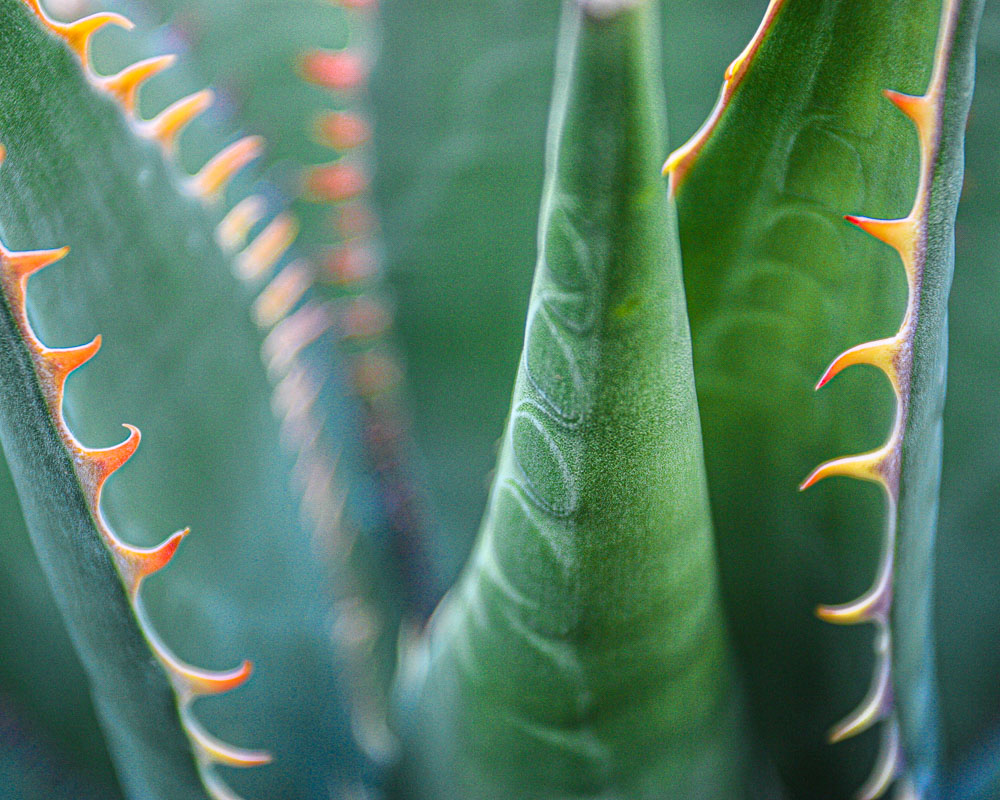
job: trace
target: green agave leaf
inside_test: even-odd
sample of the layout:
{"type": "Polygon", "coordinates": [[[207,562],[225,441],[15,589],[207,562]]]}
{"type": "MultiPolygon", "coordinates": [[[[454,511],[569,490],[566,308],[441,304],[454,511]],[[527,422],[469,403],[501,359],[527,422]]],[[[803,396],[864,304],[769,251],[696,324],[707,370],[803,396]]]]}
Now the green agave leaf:
{"type": "Polygon", "coordinates": [[[978,46],[976,92],[968,126],[966,177],[956,225],[956,272],[949,309],[948,397],[945,410],[944,449],[936,582],[938,586],[935,626],[938,633],[942,715],[948,750],[954,760],[976,745],[981,734],[1000,723],[1000,688],[994,678],[1000,669],[1000,598],[994,588],[1000,584],[1000,563],[983,555],[995,548],[1000,527],[1000,499],[995,488],[1000,480],[1000,409],[995,401],[995,382],[1000,373],[1000,353],[993,299],[1000,295],[1000,273],[997,269],[1000,235],[995,222],[1000,202],[995,176],[1000,168],[1000,13],[995,5],[986,5],[978,46]]]}
{"type": "Polygon", "coordinates": [[[86,679],[31,545],[16,492],[6,463],[0,459],[0,519],[3,525],[3,557],[0,561],[0,693],[7,695],[18,708],[25,723],[46,733],[61,750],[68,764],[93,778],[95,782],[114,784],[113,769],[86,688],[86,679]]]}
{"type": "Polygon", "coordinates": [[[375,14],[371,3],[352,1],[333,3],[328,0],[221,2],[217,0],[157,0],[151,4],[154,18],[169,20],[171,36],[186,43],[186,56],[219,93],[243,129],[264,135],[271,142],[261,170],[286,199],[298,235],[288,263],[261,292],[261,299],[283,293],[305,273],[314,280],[309,294],[333,307],[338,334],[326,343],[330,352],[316,354],[318,373],[330,385],[334,397],[327,425],[333,430],[346,429],[339,444],[339,464],[350,488],[347,513],[361,518],[360,535],[384,573],[398,574],[412,613],[426,615],[430,605],[423,549],[424,522],[417,474],[413,467],[392,330],[393,303],[387,294],[380,265],[377,218],[368,190],[370,166],[367,73],[375,52],[371,44],[375,14]],[[345,414],[355,421],[354,427],[342,425],[345,414]],[[338,366],[323,366],[323,357],[338,366]],[[393,564],[404,560],[406,571],[393,564]]]}
{"type": "MultiPolygon", "coordinates": [[[[428,613],[418,500],[408,463],[408,445],[399,392],[399,373],[390,342],[391,308],[382,295],[380,272],[331,281],[324,266],[374,251],[371,230],[346,227],[345,220],[372,215],[364,194],[320,203],[301,195],[304,174],[343,167],[362,175],[365,140],[347,142],[339,129],[322,145],[314,141],[317,126],[326,130],[331,116],[367,127],[359,109],[363,86],[336,94],[327,86],[305,80],[309,59],[363,58],[361,31],[370,23],[368,11],[359,7],[349,14],[328,0],[277,4],[266,0],[230,4],[189,0],[183,3],[157,3],[152,16],[172,19],[161,47],[186,43],[184,62],[197,66],[202,76],[184,81],[182,92],[195,92],[199,80],[209,79],[233,122],[243,130],[277,137],[278,143],[264,153],[260,170],[267,180],[232,187],[227,196],[236,204],[221,227],[248,289],[255,294],[253,315],[264,329],[273,329],[265,356],[276,385],[275,405],[284,418],[282,431],[304,476],[303,500],[315,519],[317,541],[325,540],[332,523],[345,528],[335,547],[325,548],[338,615],[339,653],[347,668],[353,732],[376,760],[383,760],[393,744],[384,719],[402,618],[428,613]],[[308,332],[290,364],[277,352],[301,332],[308,332]],[[313,491],[335,470],[337,483],[316,508],[313,491]],[[230,58],[234,35],[241,39],[238,56],[230,58]],[[346,38],[352,43],[349,52],[333,49],[346,38]],[[284,209],[279,215],[261,214],[269,205],[284,209]],[[331,165],[332,148],[345,151],[331,165]],[[268,102],[253,94],[258,88],[268,102]]],[[[108,37],[98,52],[106,69],[117,70],[129,61],[121,52],[124,36],[108,37]]],[[[160,85],[160,105],[172,101],[179,89],[160,85]]],[[[197,142],[193,150],[213,151],[197,142]]]]}
{"type": "MultiPolygon", "coordinates": [[[[486,497],[519,353],[536,249],[536,215],[542,182],[544,141],[559,4],[544,0],[499,0],[458,5],[448,0],[423,0],[419,3],[386,2],[380,3],[379,56],[372,78],[376,164],[374,189],[379,203],[386,266],[395,292],[398,337],[411,380],[407,388],[414,417],[413,428],[435,504],[436,538],[431,544],[439,593],[446,589],[468,555],[486,497]]],[[[671,0],[662,4],[669,25],[664,41],[665,81],[673,133],[681,141],[700,124],[717,94],[717,76],[754,30],[766,3],[743,0],[671,0]]]]}
{"type": "MultiPolygon", "coordinates": [[[[165,164],[158,146],[135,135],[135,126],[108,97],[95,90],[62,44],[47,35],[20,2],[3,4],[5,37],[0,134],[11,155],[0,174],[5,242],[22,250],[69,242],[74,252],[65,263],[32,278],[29,312],[43,342],[79,342],[101,329],[107,344],[100,357],[71,382],[66,406],[71,430],[83,441],[102,441],[120,418],[136,420],[154,443],[107,488],[103,509],[114,530],[125,530],[136,544],[152,544],[164,520],[185,514],[201,534],[185,544],[167,584],[151,581],[142,594],[154,625],[185,659],[202,663],[235,660],[237,651],[253,654],[260,674],[242,693],[244,704],[204,702],[197,712],[208,727],[238,741],[265,741],[277,757],[276,765],[240,783],[258,793],[300,798],[358,781],[358,760],[340,710],[325,568],[311,549],[311,529],[299,521],[302,499],[287,486],[293,463],[278,445],[279,422],[270,411],[271,390],[258,354],[263,336],[249,321],[252,294],[243,289],[214,241],[214,218],[188,193],[206,184],[207,173],[188,183],[165,164]]],[[[169,782],[157,779],[170,728],[158,732],[147,758],[133,742],[134,729],[159,730],[142,691],[121,697],[97,685],[98,707],[106,720],[113,703],[133,703],[133,709],[108,723],[124,783],[134,791],[148,781],[161,796],[182,797],[175,782],[197,778],[187,739],[180,732],[174,757],[191,762],[186,774],[172,765],[169,782]]],[[[103,612],[99,594],[70,604],[73,637],[98,636],[103,625],[143,646],[138,661],[115,649],[110,658],[165,689],[156,698],[164,715],[178,717],[165,673],[149,657],[120,581],[100,581],[120,619],[103,612]]],[[[57,519],[41,512],[55,495],[40,492],[33,458],[69,459],[64,447],[31,448],[26,427],[14,425],[15,475],[38,543],[57,519]]],[[[106,579],[116,577],[110,555],[102,552],[91,525],[67,546],[84,548],[106,579]]],[[[94,681],[113,682],[106,649],[93,644],[84,658],[94,681]]],[[[74,570],[74,563],[50,547],[42,559],[50,573],[74,570]]],[[[214,167],[233,168],[254,149],[245,142],[214,167]]],[[[61,574],[55,581],[60,594],[83,592],[76,575],[61,574]]],[[[82,529],[93,509],[76,503],[82,529]]],[[[39,425],[46,419],[35,390],[33,402],[39,425]]],[[[18,408],[7,403],[9,429],[18,408]]],[[[72,490],[73,472],[59,473],[72,490]]]]}
{"type": "Polygon", "coordinates": [[[946,347],[945,317],[953,264],[953,222],[962,173],[962,134],[971,94],[971,52],[981,6],[973,2],[865,4],[773,1],[758,34],[729,70],[717,110],[697,135],[666,164],[678,201],[699,393],[725,585],[760,719],[793,795],[817,797],[816,780],[833,797],[842,791],[845,771],[821,749],[815,721],[828,719],[829,703],[859,702],[842,678],[856,677],[850,640],[842,652],[802,614],[817,588],[844,598],[862,554],[876,577],[856,602],[819,608],[819,617],[840,624],[874,623],[876,656],[869,692],[829,736],[838,742],[881,723],[879,756],[859,796],[877,798],[894,782],[919,797],[934,792],[939,778],[931,614],[932,552],[937,502],[946,347]],[[819,387],[850,364],[872,364],[888,375],[898,402],[886,443],[860,455],[835,459],[811,473],[802,488],[832,474],[860,478],[882,487],[889,516],[884,534],[872,528],[881,515],[854,486],[836,486],[820,498],[797,500],[789,492],[795,467],[818,447],[857,452],[867,438],[884,427],[883,409],[865,398],[882,387],[848,384],[828,406],[807,396],[809,370],[847,335],[858,336],[820,379],[819,387]],[[940,13],[939,43],[926,96],[889,95],[919,131],[879,98],[883,89],[921,92],[940,13]],[[899,146],[900,121],[919,137],[919,187],[908,178],[913,149],[899,146]],[[855,210],[887,219],[848,218],[882,242],[863,241],[838,219],[855,210]],[[909,300],[902,311],[887,287],[897,283],[900,257],[907,277],[909,300]],[[879,561],[858,541],[882,541],[879,561]],[[908,217],[900,204],[917,196],[908,217]],[[835,590],[837,571],[850,578],[835,590]]]}
{"type": "Polygon", "coordinates": [[[741,790],[744,746],[718,597],[673,211],[655,171],[664,133],[659,89],[658,16],[653,4],[566,2],[537,266],[524,350],[491,498],[476,548],[462,580],[436,612],[423,654],[411,665],[411,683],[403,683],[408,729],[405,778],[417,796],[479,798],[565,796],[736,797],[741,790]]]}
{"type": "MultiPolygon", "coordinates": [[[[364,97],[364,79],[371,54],[366,50],[371,14],[364,10],[346,8],[335,0],[250,0],[246,3],[233,0],[120,0],[115,7],[148,19],[151,26],[164,25],[174,47],[183,46],[187,63],[219,93],[225,106],[244,129],[264,136],[269,144],[264,168],[269,179],[289,198],[299,226],[298,248],[314,255],[338,243],[334,210],[309,188],[323,180],[310,174],[310,168],[329,166],[338,162],[327,116],[339,111],[355,116],[364,97]]],[[[367,170],[363,154],[368,132],[362,130],[339,164],[367,170]]],[[[97,56],[117,69],[123,36],[111,37],[97,56]]],[[[146,99],[152,109],[163,103],[152,91],[146,99]]],[[[188,148],[196,158],[199,150],[188,148]]]]}

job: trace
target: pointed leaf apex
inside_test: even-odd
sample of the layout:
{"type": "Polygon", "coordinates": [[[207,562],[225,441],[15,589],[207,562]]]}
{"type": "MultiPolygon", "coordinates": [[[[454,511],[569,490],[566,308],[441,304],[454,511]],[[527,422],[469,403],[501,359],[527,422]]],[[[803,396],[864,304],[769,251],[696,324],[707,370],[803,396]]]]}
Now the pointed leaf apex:
{"type": "Polygon", "coordinates": [[[586,14],[594,19],[603,20],[613,19],[617,15],[624,13],[641,5],[646,0],[578,0],[579,5],[586,14]]]}
{"type": "Polygon", "coordinates": [[[709,140],[720,121],[733,96],[784,4],[787,0],[769,0],[764,16],[754,35],[743,50],[725,71],[723,85],[715,106],[710,115],[696,132],[688,141],[669,156],[663,168],[663,175],[669,175],[669,194],[675,196],[701,151],[709,140]]]}
{"type": "Polygon", "coordinates": [[[191,180],[191,191],[205,201],[217,199],[237,173],[247,165],[261,156],[264,148],[264,138],[257,136],[248,136],[227,147],[209,161],[191,180]]]}

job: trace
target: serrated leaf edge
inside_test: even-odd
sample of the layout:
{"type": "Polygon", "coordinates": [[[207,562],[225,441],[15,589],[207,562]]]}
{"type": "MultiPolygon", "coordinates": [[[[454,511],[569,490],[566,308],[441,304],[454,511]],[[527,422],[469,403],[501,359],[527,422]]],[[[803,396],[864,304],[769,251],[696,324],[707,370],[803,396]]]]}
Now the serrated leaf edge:
{"type": "Polygon", "coordinates": [[[876,663],[870,689],[859,707],[829,732],[833,743],[861,733],[879,722],[884,722],[879,755],[871,775],[859,791],[858,800],[877,800],[897,781],[897,798],[918,798],[921,794],[905,776],[905,765],[892,689],[892,645],[890,624],[897,530],[897,512],[903,443],[906,433],[912,386],[913,351],[926,258],[930,195],[940,146],[948,63],[962,0],[944,0],[929,87],[923,95],[913,96],[885,89],[885,94],[914,124],[918,133],[920,158],[919,184],[911,211],[903,219],[883,220],[848,215],[845,219],[894,249],[901,259],[907,279],[908,299],[902,324],[895,336],[855,346],[836,358],[817,383],[817,390],[848,366],[864,363],[877,367],[888,377],[896,397],[896,410],[890,436],[882,447],[867,453],[834,459],[818,466],[801,484],[802,491],[826,477],[839,474],[881,485],[886,497],[887,519],[880,562],[874,584],[860,598],[847,604],[820,607],[816,612],[821,619],[838,624],[875,624],[876,663]]]}

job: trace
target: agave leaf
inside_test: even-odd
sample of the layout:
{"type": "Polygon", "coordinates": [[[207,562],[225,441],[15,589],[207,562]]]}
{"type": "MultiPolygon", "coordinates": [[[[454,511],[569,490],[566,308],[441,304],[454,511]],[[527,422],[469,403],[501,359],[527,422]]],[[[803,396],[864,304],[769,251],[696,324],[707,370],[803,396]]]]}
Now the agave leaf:
{"type": "Polygon", "coordinates": [[[418,796],[482,798],[625,794],[631,797],[737,797],[743,762],[739,720],[718,599],[674,218],[654,169],[664,136],[659,86],[658,17],[654,4],[574,2],[565,3],[537,268],[521,365],[491,497],[478,542],[463,579],[436,612],[421,660],[412,666],[408,776],[418,796]]]}
{"type": "Polygon", "coordinates": [[[378,214],[369,197],[371,124],[367,112],[367,73],[376,54],[371,45],[374,10],[370,2],[311,0],[289,4],[263,0],[228,2],[197,0],[157,0],[151,4],[156,18],[170,20],[170,31],[188,45],[187,57],[220,93],[239,125],[276,143],[263,158],[262,173],[286,197],[297,234],[293,258],[260,292],[260,310],[294,286],[299,291],[303,275],[314,281],[308,293],[334,308],[336,334],[325,343],[329,353],[314,352],[317,376],[329,387],[333,406],[326,425],[345,432],[338,444],[338,460],[349,489],[345,513],[361,519],[359,546],[367,547],[388,582],[403,585],[412,613],[425,614],[428,607],[419,483],[412,468],[392,333],[393,306],[383,284],[378,237],[378,214]],[[345,416],[357,421],[353,427],[341,423],[345,416]],[[335,366],[322,365],[324,356],[335,366]],[[404,559],[406,570],[394,563],[404,559]]]}
{"type": "Polygon", "coordinates": [[[114,780],[110,759],[86,687],[85,676],[30,542],[20,506],[6,462],[0,460],[0,516],[3,526],[3,557],[0,561],[0,691],[18,706],[26,723],[48,735],[61,750],[68,764],[102,782],[112,784],[114,780]]]}
{"type": "MultiPolygon", "coordinates": [[[[271,390],[259,354],[262,336],[249,320],[250,301],[214,240],[214,223],[223,212],[207,213],[196,195],[207,187],[209,172],[191,183],[165,162],[159,146],[136,135],[137,123],[92,82],[66,47],[45,33],[20,2],[7,1],[2,8],[6,19],[0,135],[11,153],[0,175],[5,242],[21,250],[68,242],[74,253],[62,264],[32,278],[29,315],[43,341],[54,345],[85,340],[83,331],[105,333],[106,351],[71,382],[67,399],[69,426],[82,441],[103,441],[111,434],[111,420],[136,420],[154,443],[108,487],[103,508],[111,524],[138,544],[152,544],[156,529],[183,514],[202,534],[186,544],[173,569],[174,581],[148,585],[143,596],[155,625],[187,660],[216,664],[236,661],[238,650],[255,656],[261,675],[241,692],[246,703],[205,703],[197,712],[210,728],[246,743],[267,741],[279,763],[246,782],[255,792],[302,798],[357,779],[357,761],[340,713],[323,564],[311,550],[311,529],[300,522],[300,498],[287,486],[293,463],[278,444],[279,423],[270,410],[271,390]]],[[[171,784],[150,779],[157,761],[137,759],[130,726],[153,724],[138,713],[113,719],[111,725],[127,785],[148,781],[171,797],[171,784]]],[[[38,507],[47,500],[30,478],[38,470],[14,469],[39,541],[38,507]]],[[[242,144],[211,166],[219,180],[254,148],[242,144]]],[[[99,627],[104,616],[81,605],[72,609],[84,631],[99,627]]],[[[123,587],[105,582],[128,625],[131,613],[123,587]]],[[[43,559],[51,572],[72,567],[50,551],[43,559]]],[[[92,673],[108,674],[102,647],[91,662],[92,673]]],[[[158,666],[147,657],[131,666],[155,677],[158,666]]],[[[62,593],[78,585],[65,574],[55,582],[62,593]]],[[[106,575],[114,575],[109,556],[105,555],[106,575]]],[[[161,731],[158,748],[170,739],[161,731]]]]}
{"type": "Polygon", "coordinates": [[[967,169],[956,229],[957,270],[949,309],[950,341],[937,568],[937,630],[943,723],[951,758],[961,757],[989,729],[1000,723],[1000,692],[995,677],[1000,669],[1000,597],[994,588],[1000,584],[1000,563],[983,556],[995,547],[1000,529],[1000,499],[995,489],[1000,481],[1000,408],[995,401],[995,383],[1000,373],[1000,351],[992,299],[1000,295],[997,218],[1000,196],[994,176],[1000,168],[1000,154],[996,145],[1000,132],[1000,10],[988,4],[984,13],[978,47],[976,91],[967,134],[967,169]]]}
{"type": "MultiPolygon", "coordinates": [[[[363,176],[366,138],[345,141],[343,130],[328,131],[330,119],[368,127],[361,115],[364,86],[330,87],[328,65],[310,80],[313,59],[365,59],[364,34],[371,12],[355,3],[351,12],[325,0],[290,3],[261,1],[233,3],[188,1],[180,3],[154,3],[153,16],[170,18],[169,37],[186,43],[185,60],[210,80],[235,126],[279,140],[261,159],[260,171],[267,181],[231,187],[228,197],[236,204],[219,229],[226,248],[240,251],[235,260],[247,290],[253,294],[253,317],[269,334],[264,355],[276,386],[274,406],[283,419],[282,432],[304,480],[303,499],[318,540],[327,540],[331,524],[344,528],[335,545],[324,548],[336,605],[339,653],[347,667],[353,732],[375,759],[383,759],[392,746],[384,715],[402,618],[429,612],[419,537],[422,524],[408,462],[408,446],[399,393],[400,375],[390,344],[392,309],[381,292],[380,270],[350,275],[352,259],[367,267],[366,257],[376,252],[371,223],[357,225],[374,215],[364,192],[352,197],[311,197],[307,190],[313,175],[338,168],[363,176]],[[264,213],[277,197],[284,211],[276,216],[264,213]],[[306,328],[316,341],[288,342],[306,328]],[[332,473],[336,484],[315,495],[332,473]],[[339,279],[335,265],[347,262],[339,279]],[[350,50],[337,50],[347,39],[350,50]]],[[[123,67],[123,36],[109,37],[98,53],[111,71],[123,67]]],[[[195,82],[182,91],[195,92],[195,82]]]]}
{"type": "MultiPolygon", "coordinates": [[[[0,276],[3,292],[3,414],[0,418],[0,438],[17,484],[34,543],[90,680],[96,706],[105,721],[111,747],[123,765],[121,776],[130,793],[143,796],[209,797],[214,793],[207,787],[218,779],[206,767],[213,762],[266,762],[267,756],[237,751],[211,739],[191,717],[190,704],[194,698],[240,684],[247,670],[228,675],[201,673],[184,665],[162,646],[146,622],[139,598],[140,582],[170,561],[183,535],[178,533],[156,548],[142,549],[126,544],[106,525],[100,503],[104,482],[130,458],[139,443],[138,431],[132,427],[124,443],[104,450],[85,447],[68,431],[63,413],[64,384],[70,373],[96,355],[101,339],[77,348],[51,349],[41,343],[28,317],[26,290],[31,275],[64,257],[68,250],[0,251],[0,276]]],[[[60,48],[61,38],[85,60],[90,29],[102,26],[85,20],[69,27],[49,22],[38,8],[12,2],[3,6],[6,53],[31,53],[34,47],[60,48]]],[[[29,104],[26,90],[30,83],[15,61],[7,69],[9,83],[5,87],[10,106],[29,104]]],[[[69,87],[90,89],[67,47],[61,54],[69,87]]],[[[18,140],[27,148],[30,137],[18,140]]]]}
{"type": "MultiPolygon", "coordinates": [[[[542,182],[542,160],[559,4],[544,0],[505,0],[457,5],[447,0],[423,0],[419,3],[383,3],[380,8],[379,55],[373,76],[374,138],[378,162],[374,187],[379,201],[386,264],[395,292],[398,337],[406,360],[414,430],[435,502],[436,538],[432,544],[438,590],[443,593],[467,557],[485,501],[519,353],[536,249],[536,215],[542,182]]],[[[669,30],[664,38],[665,82],[671,117],[671,139],[682,140],[700,124],[717,91],[717,76],[754,30],[765,3],[742,0],[671,0],[663,4],[669,30]]]]}
{"type": "Polygon", "coordinates": [[[668,160],[672,189],[677,192],[708,465],[726,589],[764,729],[793,793],[816,798],[816,780],[833,797],[849,774],[821,749],[815,720],[831,720],[829,703],[861,704],[829,734],[835,743],[880,724],[879,756],[860,792],[866,799],[881,796],[893,781],[922,796],[937,786],[939,761],[931,622],[932,550],[937,501],[946,345],[946,306],[953,265],[953,222],[962,173],[962,133],[971,93],[971,53],[981,5],[974,2],[830,4],[773,1],[755,39],[729,69],[718,107],[696,136],[668,160]],[[839,654],[833,641],[802,613],[818,588],[846,600],[850,581],[832,585],[860,555],[867,557],[872,587],[853,603],[819,606],[819,617],[840,624],[874,623],[876,656],[867,696],[844,685],[844,675],[853,677],[850,643],[839,654]],[[864,399],[882,386],[847,385],[830,406],[807,396],[809,370],[842,344],[844,351],[821,377],[820,386],[851,364],[871,364],[887,374],[898,401],[887,435],[880,405],[864,399]],[[832,474],[860,478],[881,487],[888,513],[878,513],[856,486],[836,486],[819,498],[796,500],[789,491],[802,458],[822,447],[826,455],[864,451],[825,463],[808,477],[802,488],[832,474]],[[873,237],[865,240],[838,219],[855,210],[881,219],[849,218],[873,237]],[[909,299],[901,310],[887,286],[896,286],[905,273],[909,299]],[[882,543],[878,561],[858,540],[882,543]],[[903,132],[920,146],[900,147],[903,132]],[[872,523],[887,515],[883,533],[872,523]],[[885,443],[864,441],[876,431],[885,443]],[[900,111],[880,97],[885,89],[900,111]]]}

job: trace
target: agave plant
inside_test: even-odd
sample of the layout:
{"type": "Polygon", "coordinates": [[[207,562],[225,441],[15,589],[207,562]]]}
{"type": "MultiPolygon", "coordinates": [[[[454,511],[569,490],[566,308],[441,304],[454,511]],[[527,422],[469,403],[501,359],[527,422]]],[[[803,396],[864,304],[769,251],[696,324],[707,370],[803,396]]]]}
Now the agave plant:
{"type": "Polygon", "coordinates": [[[109,7],[0,0],[0,427],[4,557],[0,563],[0,797],[37,799],[438,798],[969,798],[1000,798],[998,567],[985,554],[995,538],[1000,421],[990,388],[1000,365],[990,297],[997,293],[994,184],[1000,15],[970,0],[648,0],[502,0],[488,4],[339,0],[124,0],[109,7]],[[962,175],[978,35],[983,75],[962,175]],[[666,114],[692,138],[669,153],[666,114]],[[709,88],[742,38],[713,108],[709,88]],[[955,320],[949,366],[948,309],[955,320]]]}

